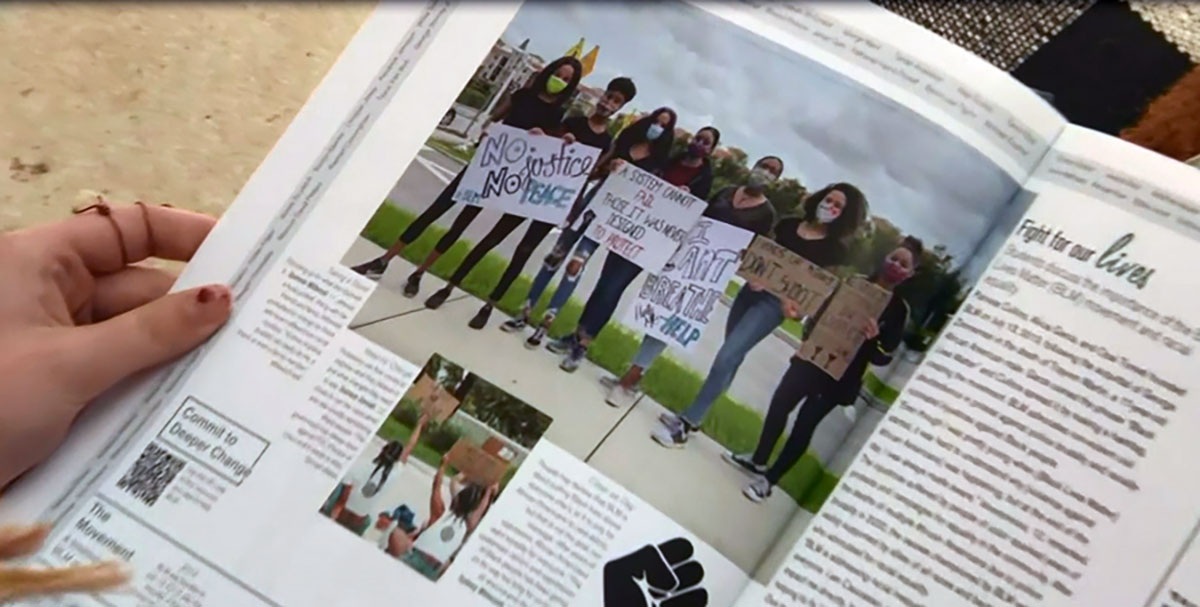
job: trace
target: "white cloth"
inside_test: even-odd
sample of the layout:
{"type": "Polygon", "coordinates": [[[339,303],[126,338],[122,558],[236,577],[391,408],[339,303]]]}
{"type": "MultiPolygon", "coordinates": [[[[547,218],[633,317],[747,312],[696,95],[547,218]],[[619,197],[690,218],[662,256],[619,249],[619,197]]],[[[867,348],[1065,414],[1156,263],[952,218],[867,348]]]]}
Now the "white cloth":
{"type": "MultiPolygon", "coordinates": [[[[369,497],[365,495],[364,490],[368,484],[366,474],[348,474],[342,482],[347,485],[349,496],[345,504],[345,509],[357,515],[371,517],[373,523],[374,517],[378,513],[374,511],[375,496],[369,497]]],[[[372,480],[372,485],[377,481],[372,480]]]]}
{"type": "Polygon", "coordinates": [[[414,544],[414,548],[444,564],[449,562],[453,556],[461,546],[467,533],[467,521],[448,512],[419,535],[414,544]]]}

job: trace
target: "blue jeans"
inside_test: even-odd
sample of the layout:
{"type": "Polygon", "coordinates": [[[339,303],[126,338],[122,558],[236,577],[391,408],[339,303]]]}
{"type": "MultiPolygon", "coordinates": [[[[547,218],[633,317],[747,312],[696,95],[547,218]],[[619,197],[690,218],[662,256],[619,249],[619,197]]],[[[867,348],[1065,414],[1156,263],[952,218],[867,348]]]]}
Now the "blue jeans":
{"type": "Polygon", "coordinates": [[[534,278],[526,303],[527,310],[532,310],[551,280],[577,240],[579,241],[567,264],[567,269],[550,300],[545,312],[548,319],[553,319],[573,293],[590,257],[599,246],[597,242],[568,229],[563,231],[558,240],[553,251],[548,255],[542,267],[534,278]]]}
{"type": "Polygon", "coordinates": [[[641,344],[637,352],[632,359],[631,366],[636,366],[643,370],[648,369],[653,362],[666,349],[667,344],[657,338],[647,334],[643,336],[641,344]]]}
{"type": "Polygon", "coordinates": [[[698,394],[692,403],[680,416],[690,424],[698,427],[715,401],[731,384],[747,353],[783,322],[784,318],[780,299],[765,291],[755,291],[743,286],[732,303],[726,325],[725,340],[715,356],[709,372],[698,394]]]}
{"type": "Polygon", "coordinates": [[[642,271],[642,267],[610,251],[606,258],[596,285],[585,306],[580,319],[577,332],[584,336],[592,338],[596,337],[613,315],[623,294],[631,283],[642,271]]]}

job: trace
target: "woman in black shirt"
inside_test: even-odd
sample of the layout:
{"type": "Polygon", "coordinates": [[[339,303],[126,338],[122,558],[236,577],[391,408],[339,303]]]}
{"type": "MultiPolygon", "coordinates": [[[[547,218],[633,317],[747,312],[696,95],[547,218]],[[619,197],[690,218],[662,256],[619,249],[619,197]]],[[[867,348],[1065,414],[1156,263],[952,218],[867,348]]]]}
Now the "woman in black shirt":
{"type": "MultiPolygon", "coordinates": [[[[599,149],[601,158],[609,151],[613,137],[608,133],[609,119],[636,95],[636,88],[629,78],[619,77],[610,81],[605,94],[597,103],[589,116],[576,116],[563,121],[558,134],[566,140],[570,140],[599,149]]],[[[481,329],[486,325],[494,305],[506,292],[519,275],[529,257],[554,226],[548,222],[533,219],[526,233],[518,244],[505,271],[482,308],[469,322],[470,328],[481,329]]],[[[491,229],[468,253],[448,281],[447,285],[437,291],[426,300],[425,305],[433,310],[439,308],[478,262],[518,227],[526,218],[506,212],[491,229]]]]}
{"type": "Polygon", "coordinates": [[[863,329],[866,339],[838,381],[834,379],[812,363],[794,357],[776,389],[766,416],[756,450],[748,455],[725,453],[723,459],[735,466],[759,475],[743,492],[751,501],[760,502],[770,496],[772,489],[807,450],[816,427],[834,407],[853,403],[861,388],[862,380],[868,364],[881,365],[889,363],[902,338],[909,311],[906,302],[895,292],[895,288],[914,274],[924,247],[919,240],[910,236],[884,258],[871,279],[875,284],[893,293],[879,319],[871,319],[863,329]],[[784,428],[788,417],[803,400],[802,406],[796,416],[791,433],[775,462],[768,468],[766,464],[784,428]]]}
{"type": "MultiPolygon", "coordinates": [[[[772,205],[765,195],[765,187],[781,176],[784,162],[776,156],[766,156],[756,162],[750,173],[746,184],[728,186],[715,194],[710,201],[703,215],[714,220],[745,229],[757,235],[768,235],[775,222],[776,215],[772,205]]],[[[666,348],[666,343],[648,334],[643,336],[642,342],[627,371],[619,380],[607,376],[600,381],[609,388],[606,403],[620,407],[629,404],[639,395],[638,385],[644,372],[666,348]]]]}
{"type": "MultiPolygon", "coordinates": [[[[489,117],[489,123],[497,122],[537,134],[558,132],[563,118],[565,104],[573,96],[582,75],[582,65],[574,57],[562,57],[547,65],[528,87],[516,90],[506,101],[500,102],[489,117]]],[[[453,196],[465,172],[465,167],[447,186],[427,209],[413,221],[390,248],[382,256],[351,268],[357,273],[376,279],[382,275],[391,259],[400,254],[406,246],[416,240],[430,225],[454,206],[453,196]]],[[[443,253],[453,245],[483,208],[466,204],[447,232],[438,242],[425,261],[409,278],[404,289],[404,294],[412,298],[419,290],[419,281],[425,270],[443,253]]]]}
{"type": "MultiPolygon", "coordinates": [[[[698,431],[707,411],[732,382],[746,354],[781,324],[786,317],[797,317],[794,302],[784,301],[764,290],[764,286],[749,280],[731,304],[726,327],[726,339],[714,358],[711,368],[697,396],[689,407],[679,415],[667,415],[661,418],[662,426],[652,433],[652,438],[664,447],[679,448],[686,444],[689,433],[698,431]]],[[[845,242],[865,220],[867,205],[865,198],[856,187],[845,183],[837,183],[826,187],[809,196],[804,203],[804,218],[784,218],[774,228],[776,242],[820,267],[831,267],[843,263],[849,251],[845,242]]]]}
{"type": "MultiPolygon", "coordinates": [[[[598,242],[582,236],[590,224],[592,213],[584,209],[618,161],[627,162],[654,174],[666,163],[673,140],[676,117],[674,110],[663,106],[619,132],[611,152],[597,163],[597,176],[600,181],[582,197],[580,205],[568,219],[572,224],[578,214],[584,214],[576,227],[563,231],[540,271],[535,277],[521,314],[505,322],[501,328],[507,332],[522,332],[530,322],[529,315],[557,271],[565,262],[566,270],[549,302],[540,324],[524,343],[530,349],[540,347],[557,313],[572,295],[589,259],[599,246],[598,242]]],[[[554,351],[561,354],[567,350],[565,343],[570,340],[553,340],[554,351]]]]}

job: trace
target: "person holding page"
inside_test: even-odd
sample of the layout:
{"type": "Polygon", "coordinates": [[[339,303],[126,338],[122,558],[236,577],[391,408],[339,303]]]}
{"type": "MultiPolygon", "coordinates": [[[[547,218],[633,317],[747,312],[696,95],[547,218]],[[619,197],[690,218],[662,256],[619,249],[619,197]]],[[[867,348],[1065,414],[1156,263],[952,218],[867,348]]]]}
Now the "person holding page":
{"type": "Polygon", "coordinates": [[[916,272],[924,246],[916,237],[908,236],[883,259],[871,279],[873,283],[893,293],[878,320],[870,319],[863,329],[866,338],[840,379],[835,379],[811,362],[795,356],[774,392],[755,451],[750,455],[727,452],[722,457],[728,463],[757,476],[743,491],[748,499],[758,503],[770,496],[773,488],[806,451],[817,426],[837,405],[850,405],[858,395],[868,364],[884,365],[892,361],[892,354],[900,344],[909,313],[908,304],[894,290],[916,272]],[[768,469],[767,462],[783,430],[789,416],[799,404],[800,408],[795,418],[791,432],[775,462],[768,469]]]}
{"type": "Polygon", "coordinates": [[[533,349],[540,346],[557,313],[570,297],[591,255],[600,244],[582,237],[591,221],[591,214],[582,210],[590,201],[606,176],[612,172],[615,163],[627,161],[642,169],[654,173],[666,163],[673,143],[676,116],[673,109],[662,107],[639,119],[619,133],[609,155],[597,162],[599,182],[583,197],[580,212],[574,214],[577,225],[563,231],[533,282],[520,316],[506,321],[500,328],[507,332],[519,332],[529,325],[530,315],[535,305],[563,262],[567,260],[565,274],[551,298],[540,324],[526,341],[526,347],[533,349]],[[573,253],[571,247],[578,245],[573,253]]]}
{"type": "MultiPolygon", "coordinates": [[[[562,57],[547,65],[527,87],[514,91],[508,99],[498,104],[488,119],[489,124],[497,122],[537,134],[559,131],[567,102],[572,98],[582,76],[582,65],[574,57],[562,57]]],[[[410,224],[393,245],[377,258],[352,267],[353,271],[372,279],[381,278],[391,259],[402,253],[406,246],[416,240],[431,225],[455,205],[453,197],[466,171],[465,167],[443,190],[429,207],[410,224]]],[[[419,293],[420,280],[427,268],[455,243],[483,208],[466,204],[447,232],[437,243],[426,259],[408,279],[404,288],[404,295],[412,297],[419,293]]]]}
{"type": "MultiPolygon", "coordinates": [[[[557,135],[601,150],[601,159],[608,152],[612,144],[612,137],[608,131],[611,117],[636,95],[636,87],[631,79],[623,77],[617,77],[610,81],[604,95],[600,98],[589,116],[576,116],[564,120],[557,135]]],[[[495,304],[506,292],[519,275],[529,257],[554,226],[550,223],[534,219],[519,243],[505,271],[484,305],[468,325],[479,330],[485,326],[495,304]]],[[[453,291],[484,256],[502,241],[524,221],[524,217],[506,212],[491,230],[474,246],[457,268],[449,280],[447,285],[430,296],[425,303],[426,307],[436,309],[442,305],[453,291]]]]}
{"type": "MultiPolygon", "coordinates": [[[[560,364],[561,369],[568,372],[574,372],[582,361],[590,344],[612,317],[625,290],[642,271],[640,266],[622,256],[611,253],[607,255],[595,288],[586,303],[581,317],[575,331],[549,345],[551,351],[566,354],[560,364]]],[[[686,151],[671,159],[658,175],[665,181],[700,198],[707,198],[712,182],[712,174],[709,156],[719,142],[720,134],[716,127],[706,126],[697,131],[686,151]],[[700,190],[692,190],[693,185],[700,190]]],[[[612,170],[619,170],[620,165],[616,164],[612,170]]],[[[584,242],[595,242],[588,238],[584,242]]]]}
{"type": "MultiPolygon", "coordinates": [[[[652,432],[652,438],[666,448],[680,448],[686,445],[690,433],[698,431],[705,416],[718,397],[729,387],[747,353],[782,323],[785,318],[798,316],[794,303],[785,301],[764,290],[763,285],[749,280],[732,302],[727,320],[725,341],[715,356],[707,376],[693,402],[679,415],[668,414],[660,418],[661,426],[652,432]]],[[[838,183],[827,186],[807,197],[803,204],[804,218],[785,218],[776,225],[774,232],[777,243],[822,268],[837,266],[845,262],[848,252],[846,242],[861,226],[867,213],[867,201],[859,189],[847,183],[838,183]]]]}
{"type": "MultiPolygon", "coordinates": [[[[715,194],[705,211],[704,216],[727,224],[739,227],[760,235],[768,235],[776,220],[776,213],[765,193],[765,188],[781,176],[784,162],[776,156],[766,156],[755,162],[745,184],[728,186],[715,194]]],[[[638,388],[643,373],[666,348],[666,343],[657,338],[647,334],[643,338],[639,348],[625,374],[619,378],[606,376],[600,380],[608,390],[606,402],[614,406],[625,406],[633,401],[640,392],[638,388]]]]}

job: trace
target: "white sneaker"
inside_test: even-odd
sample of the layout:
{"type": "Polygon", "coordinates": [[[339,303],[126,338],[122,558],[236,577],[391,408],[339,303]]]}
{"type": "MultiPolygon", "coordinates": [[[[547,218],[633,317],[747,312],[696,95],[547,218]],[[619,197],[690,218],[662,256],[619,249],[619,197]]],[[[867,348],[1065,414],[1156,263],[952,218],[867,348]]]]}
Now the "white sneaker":
{"type": "Polygon", "coordinates": [[[608,388],[605,400],[606,404],[614,407],[621,408],[632,406],[641,395],[641,391],[636,388],[626,388],[617,381],[608,388]]]}
{"type": "Polygon", "coordinates": [[[760,503],[770,497],[772,492],[772,487],[765,477],[759,477],[746,486],[742,492],[745,497],[755,503],[760,503]]]}
{"type": "Polygon", "coordinates": [[[682,423],[674,426],[661,425],[651,433],[651,437],[660,445],[666,448],[679,449],[685,447],[688,440],[688,432],[682,423]]]}

